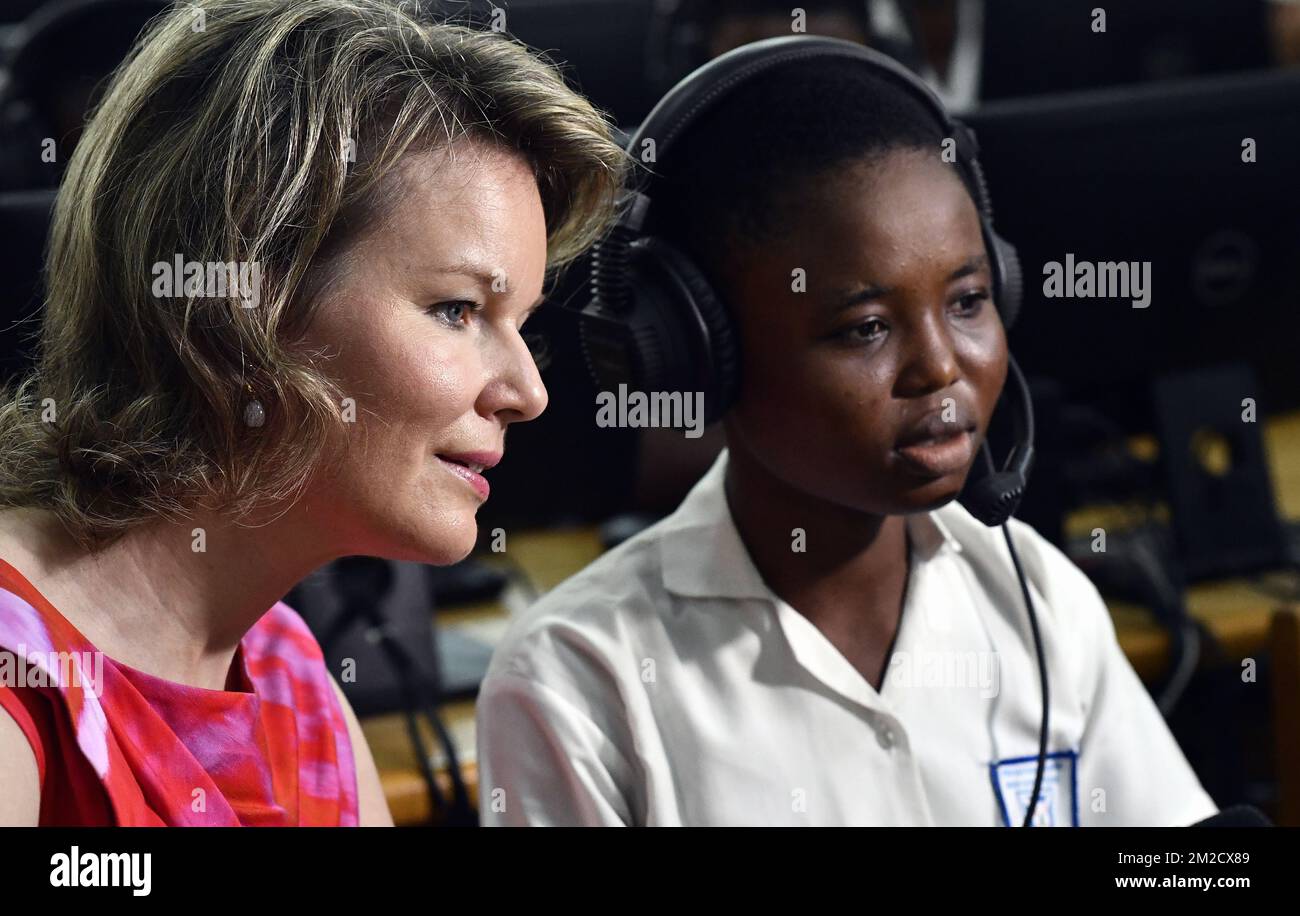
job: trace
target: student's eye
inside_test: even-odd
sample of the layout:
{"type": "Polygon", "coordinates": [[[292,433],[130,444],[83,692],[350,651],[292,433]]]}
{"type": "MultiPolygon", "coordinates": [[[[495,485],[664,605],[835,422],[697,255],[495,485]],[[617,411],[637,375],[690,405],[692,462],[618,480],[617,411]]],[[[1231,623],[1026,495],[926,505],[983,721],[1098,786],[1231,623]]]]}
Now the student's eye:
{"type": "Polygon", "coordinates": [[[836,336],[847,343],[871,343],[880,337],[885,327],[884,322],[877,318],[870,318],[858,324],[838,332],[836,336]]]}
{"type": "Polygon", "coordinates": [[[982,289],[966,293],[958,299],[958,304],[963,315],[972,316],[978,314],[990,297],[986,290],[982,289]]]}
{"type": "Polygon", "coordinates": [[[467,326],[473,315],[481,310],[482,306],[475,302],[468,300],[450,300],[434,304],[428,309],[429,313],[435,315],[442,321],[450,326],[457,327],[467,326]]]}

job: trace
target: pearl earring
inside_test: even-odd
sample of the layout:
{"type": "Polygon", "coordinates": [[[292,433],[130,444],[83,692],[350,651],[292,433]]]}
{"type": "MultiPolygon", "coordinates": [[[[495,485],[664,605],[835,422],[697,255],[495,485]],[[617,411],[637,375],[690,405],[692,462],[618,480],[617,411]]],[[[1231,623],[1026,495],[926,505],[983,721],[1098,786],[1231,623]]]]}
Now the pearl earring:
{"type": "MultiPolygon", "coordinates": [[[[254,396],[246,404],[244,410],[244,421],[247,426],[252,427],[262,427],[265,421],[265,410],[261,401],[254,396]]],[[[251,385],[246,382],[246,387],[250,395],[254,395],[251,385]]]]}

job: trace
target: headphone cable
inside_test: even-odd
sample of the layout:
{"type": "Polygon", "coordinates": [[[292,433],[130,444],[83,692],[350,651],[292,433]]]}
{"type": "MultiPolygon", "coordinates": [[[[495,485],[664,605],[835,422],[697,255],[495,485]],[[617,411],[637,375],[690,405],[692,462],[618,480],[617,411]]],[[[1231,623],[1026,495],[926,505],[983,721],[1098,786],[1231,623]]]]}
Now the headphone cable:
{"type": "Polygon", "coordinates": [[[1022,567],[1011,537],[1008,522],[1002,525],[1004,535],[1024,598],[1034,641],[1040,676],[1042,704],[1038,758],[1035,780],[1022,826],[1030,826],[1035,811],[1044,774],[1049,723],[1049,690],[1044,650],[1036,612],[1022,567]]]}

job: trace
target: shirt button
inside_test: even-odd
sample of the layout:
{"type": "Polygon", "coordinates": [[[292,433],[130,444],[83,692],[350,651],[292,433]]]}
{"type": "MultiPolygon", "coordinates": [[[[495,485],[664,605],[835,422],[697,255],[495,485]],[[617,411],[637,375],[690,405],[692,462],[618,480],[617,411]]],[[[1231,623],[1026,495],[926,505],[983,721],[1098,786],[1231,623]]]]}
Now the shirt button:
{"type": "Polygon", "coordinates": [[[895,734],[892,728],[888,725],[884,725],[877,730],[878,743],[885,749],[891,749],[895,742],[895,734]]]}

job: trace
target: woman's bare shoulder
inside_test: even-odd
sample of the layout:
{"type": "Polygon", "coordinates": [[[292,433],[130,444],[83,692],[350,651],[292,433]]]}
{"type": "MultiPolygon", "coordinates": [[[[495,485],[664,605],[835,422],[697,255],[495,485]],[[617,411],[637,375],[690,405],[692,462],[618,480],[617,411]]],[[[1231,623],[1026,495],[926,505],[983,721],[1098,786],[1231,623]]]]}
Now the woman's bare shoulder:
{"type": "Polygon", "coordinates": [[[37,826],[39,821],[40,801],[39,772],[35,753],[21,727],[4,707],[0,707],[0,783],[6,790],[0,793],[0,826],[37,826]]]}

